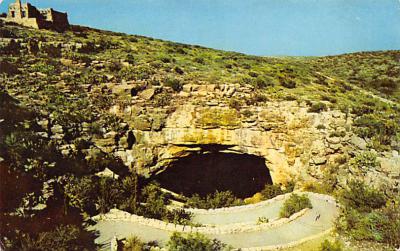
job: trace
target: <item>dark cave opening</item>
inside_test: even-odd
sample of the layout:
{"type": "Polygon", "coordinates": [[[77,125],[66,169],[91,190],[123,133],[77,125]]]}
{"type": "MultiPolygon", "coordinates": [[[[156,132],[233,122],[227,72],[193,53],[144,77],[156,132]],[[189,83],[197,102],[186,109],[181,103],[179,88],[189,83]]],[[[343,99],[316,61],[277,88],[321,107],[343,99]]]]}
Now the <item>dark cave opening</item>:
{"type": "Polygon", "coordinates": [[[215,152],[202,154],[193,154],[179,159],[174,162],[164,171],[156,176],[155,180],[160,183],[162,187],[174,192],[185,196],[189,196],[196,193],[203,197],[216,191],[224,191],[231,190],[236,197],[241,198],[250,197],[264,188],[265,184],[272,184],[272,180],[268,169],[265,163],[265,159],[254,155],[215,152]]]}

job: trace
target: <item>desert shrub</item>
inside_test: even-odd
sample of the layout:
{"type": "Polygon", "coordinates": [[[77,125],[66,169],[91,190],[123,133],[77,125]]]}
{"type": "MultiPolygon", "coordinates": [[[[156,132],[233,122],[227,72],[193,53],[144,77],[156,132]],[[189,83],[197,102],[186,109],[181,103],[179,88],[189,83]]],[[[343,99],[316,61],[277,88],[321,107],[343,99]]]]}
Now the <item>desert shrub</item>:
{"type": "Polygon", "coordinates": [[[251,77],[256,78],[258,77],[258,73],[251,71],[247,74],[251,77]]]}
{"type": "Polygon", "coordinates": [[[121,190],[122,190],[119,183],[114,181],[114,180],[115,179],[103,177],[105,178],[100,178],[98,185],[97,202],[99,206],[99,209],[100,213],[106,213],[111,209],[117,205],[118,205],[121,200],[122,200],[121,195],[121,190]]]}
{"type": "Polygon", "coordinates": [[[119,79],[130,80],[148,80],[155,72],[155,71],[151,66],[145,65],[140,65],[136,66],[133,66],[123,67],[118,71],[117,76],[119,79]]]}
{"type": "Polygon", "coordinates": [[[394,93],[399,90],[400,86],[399,81],[396,81],[394,78],[384,77],[383,78],[374,80],[369,83],[373,88],[378,90],[383,93],[388,95],[392,95],[394,93]]]}
{"type": "Polygon", "coordinates": [[[284,204],[280,211],[280,217],[285,217],[285,218],[289,217],[295,213],[300,211],[303,209],[308,208],[312,208],[312,204],[307,195],[298,195],[294,193],[284,202],[284,204]]]}
{"type": "Polygon", "coordinates": [[[281,77],[280,80],[280,82],[282,86],[287,88],[290,89],[296,88],[296,81],[294,79],[287,77],[281,77]]]}
{"type": "Polygon", "coordinates": [[[56,70],[55,66],[51,65],[52,64],[43,63],[39,63],[37,64],[36,64],[31,67],[31,71],[34,72],[39,72],[48,75],[54,74],[56,70]]]}
{"type": "Polygon", "coordinates": [[[269,219],[264,216],[260,216],[262,217],[258,217],[257,221],[257,225],[262,224],[268,223],[269,221],[269,219]]]}
{"type": "Polygon", "coordinates": [[[195,194],[189,198],[188,199],[186,203],[186,206],[194,208],[200,208],[207,209],[214,208],[212,209],[218,208],[234,206],[242,204],[241,200],[235,197],[231,191],[223,191],[221,192],[217,191],[213,194],[209,194],[206,198],[201,198],[199,195],[195,194]]]}
{"type": "Polygon", "coordinates": [[[201,64],[205,64],[205,59],[201,57],[197,57],[193,59],[194,61],[195,62],[201,64]]]}
{"type": "Polygon", "coordinates": [[[184,74],[184,70],[181,68],[177,66],[174,68],[174,69],[176,73],[181,74],[179,75],[183,75],[184,74]]]}
{"type": "Polygon", "coordinates": [[[197,233],[193,234],[189,234],[185,236],[177,232],[173,233],[168,242],[167,245],[169,251],[215,251],[226,250],[227,246],[220,241],[216,239],[212,240],[201,234],[197,233]]]}
{"type": "Polygon", "coordinates": [[[257,92],[255,93],[253,93],[250,98],[246,100],[246,104],[248,105],[252,105],[260,103],[263,103],[268,101],[268,97],[264,94],[257,92]]]}
{"type": "Polygon", "coordinates": [[[130,36],[128,39],[129,41],[135,43],[139,42],[138,38],[134,37],[135,36],[130,36]]]}
{"type": "Polygon", "coordinates": [[[106,69],[110,72],[114,73],[119,71],[123,68],[122,63],[118,60],[113,60],[106,65],[106,69]]]}
{"type": "Polygon", "coordinates": [[[354,126],[356,126],[355,131],[358,136],[365,138],[373,138],[377,139],[380,144],[386,145],[390,144],[391,137],[397,134],[399,129],[398,119],[394,118],[390,119],[383,118],[376,114],[366,114],[362,116],[357,118],[354,122],[354,126]]]}
{"type": "Polygon", "coordinates": [[[11,40],[9,44],[0,46],[1,52],[3,54],[17,55],[19,54],[21,49],[21,45],[14,40],[11,40]]]}
{"type": "Polygon", "coordinates": [[[41,232],[37,235],[25,234],[20,237],[20,241],[17,245],[17,250],[41,250],[45,251],[62,250],[91,250],[95,249],[95,246],[92,238],[91,240],[90,234],[82,230],[78,227],[73,225],[60,225],[51,231],[45,232],[41,232]]]}
{"type": "Polygon", "coordinates": [[[327,107],[325,103],[320,102],[316,102],[315,104],[314,102],[308,110],[308,112],[315,113],[319,113],[319,112],[327,110],[327,107]]]}
{"type": "Polygon", "coordinates": [[[247,118],[251,117],[253,114],[254,113],[250,110],[245,109],[247,110],[242,111],[242,115],[247,118]]]}
{"type": "Polygon", "coordinates": [[[348,182],[348,188],[344,189],[341,193],[340,197],[341,201],[346,207],[351,208],[355,208],[360,211],[364,212],[368,212],[372,210],[372,209],[376,209],[380,208],[385,205],[386,200],[384,194],[376,189],[367,186],[363,181],[357,180],[353,180],[348,182]]]}
{"type": "Polygon", "coordinates": [[[7,61],[0,60],[0,73],[4,73],[8,75],[12,75],[20,73],[17,67],[17,66],[7,61]]]}
{"type": "Polygon", "coordinates": [[[373,152],[369,151],[363,151],[363,152],[356,154],[356,155],[352,160],[351,158],[350,164],[358,168],[363,169],[373,169],[377,167],[378,167],[379,163],[377,159],[377,155],[373,152]]]}
{"type": "Polygon", "coordinates": [[[190,225],[191,223],[192,213],[188,212],[187,212],[183,209],[175,209],[171,211],[167,211],[163,219],[171,223],[183,225],[190,225]]]}
{"type": "Polygon", "coordinates": [[[264,188],[261,192],[262,195],[265,200],[271,199],[277,196],[285,193],[285,191],[281,189],[282,188],[278,185],[273,184],[273,185],[266,184],[264,188]]]}
{"type": "Polygon", "coordinates": [[[169,106],[171,103],[172,99],[172,95],[168,93],[162,93],[160,94],[155,96],[154,101],[154,105],[157,107],[162,107],[169,106]]]}
{"type": "Polygon", "coordinates": [[[229,100],[229,107],[235,109],[239,111],[241,108],[243,104],[241,101],[241,100],[234,98],[233,98],[229,100]]]}
{"type": "Polygon", "coordinates": [[[170,87],[176,92],[178,92],[182,90],[183,86],[183,85],[179,79],[171,78],[167,78],[164,83],[164,86],[170,87]]]}
{"type": "Polygon", "coordinates": [[[337,241],[333,242],[331,242],[328,240],[324,240],[324,242],[322,242],[320,246],[319,251],[342,251],[343,249],[341,243],[337,241]]]}
{"type": "Polygon", "coordinates": [[[321,95],[321,99],[324,101],[328,101],[332,103],[337,103],[337,99],[336,98],[329,95],[321,95]]]}
{"type": "Polygon", "coordinates": [[[347,134],[346,133],[345,131],[334,131],[330,133],[329,136],[330,137],[343,137],[347,134]]]}
{"type": "Polygon", "coordinates": [[[139,237],[135,236],[129,236],[131,237],[127,238],[123,245],[122,251],[141,251],[143,250],[145,245],[144,244],[139,237]]]}
{"type": "Polygon", "coordinates": [[[369,114],[374,112],[374,109],[371,107],[364,105],[360,105],[358,106],[354,106],[352,109],[352,113],[358,116],[361,116],[365,114],[369,114]]]}
{"type": "Polygon", "coordinates": [[[53,58],[57,58],[61,57],[61,46],[59,45],[48,44],[42,43],[42,45],[39,51],[44,53],[49,57],[53,58]]]}
{"type": "Polygon", "coordinates": [[[81,177],[71,176],[64,176],[63,181],[64,197],[68,198],[68,202],[70,206],[80,209],[82,212],[86,212],[93,216],[96,212],[96,208],[93,202],[96,200],[97,194],[97,187],[95,182],[89,177],[85,176],[81,177]]]}
{"type": "Polygon", "coordinates": [[[286,95],[283,97],[284,100],[289,101],[295,101],[299,99],[295,96],[290,94],[286,95]]]}
{"type": "Polygon", "coordinates": [[[159,59],[162,61],[160,62],[167,63],[171,63],[173,60],[169,57],[165,56],[161,56],[159,59]]]}
{"type": "Polygon", "coordinates": [[[367,212],[362,212],[356,209],[350,208],[346,208],[341,214],[336,223],[336,227],[339,232],[346,235],[355,240],[363,241],[365,240],[386,243],[394,247],[398,247],[400,244],[400,209],[398,205],[398,201],[390,202],[384,207],[380,209],[367,212]]]}
{"type": "Polygon", "coordinates": [[[127,54],[125,58],[125,61],[132,65],[136,64],[135,63],[135,57],[131,54],[127,54]]]}
{"type": "Polygon", "coordinates": [[[143,205],[140,210],[142,211],[139,213],[148,218],[162,219],[167,214],[167,210],[166,205],[170,204],[169,203],[169,199],[167,195],[163,192],[161,190],[158,184],[154,183],[152,183],[143,188],[142,193],[142,199],[143,205]]]}

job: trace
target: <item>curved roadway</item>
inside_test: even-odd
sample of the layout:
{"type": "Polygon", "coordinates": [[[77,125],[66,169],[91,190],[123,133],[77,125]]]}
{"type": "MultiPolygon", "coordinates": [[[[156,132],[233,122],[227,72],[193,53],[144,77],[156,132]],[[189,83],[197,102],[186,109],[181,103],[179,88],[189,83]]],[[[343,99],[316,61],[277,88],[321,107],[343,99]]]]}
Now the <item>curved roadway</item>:
{"type": "MultiPolygon", "coordinates": [[[[249,232],[243,232],[227,234],[220,234],[206,235],[211,238],[216,238],[236,248],[243,248],[268,246],[277,245],[286,245],[293,242],[319,234],[332,228],[334,219],[338,216],[338,209],[336,205],[329,202],[325,199],[310,193],[309,197],[312,203],[313,208],[300,217],[288,223],[270,228],[249,232]]],[[[90,229],[99,231],[100,235],[96,240],[97,244],[109,245],[112,237],[116,235],[118,239],[127,238],[132,235],[136,235],[146,242],[155,240],[162,246],[166,244],[172,232],[151,227],[132,222],[120,221],[100,221],[90,229]]],[[[215,211],[215,213],[202,213],[196,212],[194,216],[194,222],[205,224],[221,225],[239,223],[243,223],[256,224],[258,217],[264,216],[270,219],[277,218],[281,206],[284,201],[279,200],[258,208],[238,209],[238,212],[227,211],[215,211]]]]}

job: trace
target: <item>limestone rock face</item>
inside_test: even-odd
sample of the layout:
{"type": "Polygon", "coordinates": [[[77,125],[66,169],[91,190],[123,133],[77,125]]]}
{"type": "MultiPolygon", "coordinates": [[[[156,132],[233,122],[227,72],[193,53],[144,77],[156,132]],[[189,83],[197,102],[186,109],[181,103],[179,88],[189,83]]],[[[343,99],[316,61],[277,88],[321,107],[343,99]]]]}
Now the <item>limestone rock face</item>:
{"type": "MultiPolygon", "coordinates": [[[[306,178],[301,176],[306,175],[304,171],[313,167],[326,165],[329,159],[334,157],[334,151],[327,147],[331,143],[341,143],[342,139],[328,138],[328,130],[321,132],[316,125],[323,124],[329,125],[340,116],[337,111],[312,114],[307,112],[307,107],[292,101],[272,102],[262,107],[247,107],[251,115],[245,115],[234,109],[220,104],[204,105],[184,104],[176,107],[175,111],[163,117],[164,124],[155,128],[152,124],[157,116],[149,115],[145,118],[141,115],[132,119],[130,125],[133,129],[134,137],[136,141],[132,148],[119,151],[118,155],[125,161],[127,165],[132,166],[141,173],[146,175],[168,168],[169,164],[179,158],[195,152],[204,151],[213,145],[220,151],[233,152],[239,154],[249,154],[264,157],[274,183],[285,183],[296,178],[306,178]]],[[[224,88],[231,93],[232,87],[224,88]]],[[[341,152],[340,148],[336,151],[341,152]]]]}
{"type": "MultiPolygon", "coordinates": [[[[237,107],[231,104],[232,99],[245,100],[254,92],[253,87],[230,84],[216,85],[188,84],[183,86],[182,91],[176,93],[169,87],[161,86],[154,92],[145,90],[132,98],[129,104],[115,104],[109,112],[119,117],[125,122],[130,134],[96,140],[96,146],[104,151],[113,152],[115,156],[121,158],[125,165],[146,176],[159,173],[171,166],[173,162],[185,156],[213,151],[255,155],[264,158],[274,184],[284,184],[295,180],[298,184],[322,180],[332,169],[340,186],[346,186],[348,179],[359,178],[378,184],[385,183],[395,187],[400,185],[393,182],[398,176],[398,160],[393,157],[388,157],[380,153],[380,168],[376,170],[352,170],[348,160],[371,147],[365,140],[355,135],[352,130],[353,116],[334,109],[317,113],[309,113],[307,102],[289,101],[268,101],[237,107]],[[159,102],[165,93],[172,102],[159,102]]],[[[113,92],[123,93],[128,96],[135,83],[131,83],[124,85],[112,85],[113,92]]]]}

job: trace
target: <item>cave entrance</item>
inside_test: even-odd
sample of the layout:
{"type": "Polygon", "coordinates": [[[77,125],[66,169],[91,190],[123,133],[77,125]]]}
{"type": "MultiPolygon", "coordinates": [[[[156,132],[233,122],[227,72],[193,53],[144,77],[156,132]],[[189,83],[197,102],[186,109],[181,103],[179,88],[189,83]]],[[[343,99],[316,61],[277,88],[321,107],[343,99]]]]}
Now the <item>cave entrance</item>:
{"type": "Polygon", "coordinates": [[[264,188],[265,184],[272,184],[272,180],[268,169],[265,163],[265,159],[257,156],[245,154],[224,153],[220,152],[213,152],[203,154],[199,153],[193,154],[179,159],[175,161],[164,171],[156,176],[155,180],[160,183],[162,187],[174,192],[185,196],[189,196],[196,193],[203,197],[216,191],[224,191],[231,190],[236,197],[241,198],[250,197],[264,188]]]}

